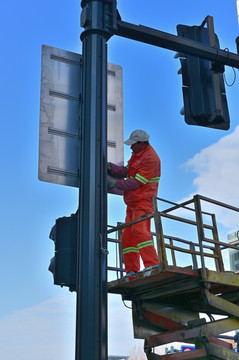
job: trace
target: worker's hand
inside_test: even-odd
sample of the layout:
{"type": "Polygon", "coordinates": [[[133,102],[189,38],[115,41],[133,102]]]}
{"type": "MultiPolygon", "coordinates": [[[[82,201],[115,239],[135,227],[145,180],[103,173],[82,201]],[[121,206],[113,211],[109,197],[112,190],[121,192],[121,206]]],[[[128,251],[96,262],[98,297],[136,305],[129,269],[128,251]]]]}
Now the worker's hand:
{"type": "Polygon", "coordinates": [[[107,189],[108,191],[114,188],[115,188],[116,185],[116,181],[118,180],[107,180],[107,189]]]}
{"type": "Polygon", "coordinates": [[[107,172],[110,172],[111,170],[111,162],[107,162],[107,172]]]}

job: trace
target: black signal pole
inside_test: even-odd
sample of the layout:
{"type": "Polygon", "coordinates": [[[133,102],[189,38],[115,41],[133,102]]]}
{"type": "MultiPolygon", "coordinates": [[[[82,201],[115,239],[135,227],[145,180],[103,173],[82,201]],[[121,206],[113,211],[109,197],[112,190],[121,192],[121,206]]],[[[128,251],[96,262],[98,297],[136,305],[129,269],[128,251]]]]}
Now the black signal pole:
{"type": "Polygon", "coordinates": [[[76,360],[107,360],[107,279],[106,266],[107,262],[106,241],[107,219],[106,159],[107,153],[107,47],[106,43],[109,35],[105,28],[105,20],[106,7],[111,1],[95,0],[82,0],[81,26],[85,29],[81,35],[82,44],[83,66],[82,101],[82,141],[80,170],[79,213],[78,262],[77,297],[76,332],[76,360]]]}

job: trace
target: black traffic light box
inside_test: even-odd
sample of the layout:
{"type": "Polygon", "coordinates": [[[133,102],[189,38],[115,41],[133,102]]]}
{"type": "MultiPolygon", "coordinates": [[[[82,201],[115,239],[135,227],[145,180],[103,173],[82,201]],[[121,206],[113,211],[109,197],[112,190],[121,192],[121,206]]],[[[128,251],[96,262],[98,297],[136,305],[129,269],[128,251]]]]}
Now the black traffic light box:
{"type": "MultiPolygon", "coordinates": [[[[182,114],[185,116],[185,123],[192,125],[196,125],[220,129],[228,130],[230,126],[230,122],[227,101],[223,76],[224,66],[198,57],[180,53],[176,56],[180,58],[181,66],[180,72],[182,75],[183,89],[184,109],[182,114]]],[[[219,48],[219,41],[217,36],[214,32],[213,20],[212,17],[208,16],[201,26],[194,26],[178,25],[177,30],[178,36],[183,37],[214,47],[219,48]],[[207,27],[204,26],[207,21],[207,27]]]]}
{"type": "Polygon", "coordinates": [[[55,224],[51,230],[49,237],[54,241],[55,247],[55,256],[51,259],[50,264],[48,270],[53,273],[54,284],[62,286],[68,286],[70,291],[76,291],[76,283],[77,261],[77,242],[78,218],[75,214],[68,217],[62,217],[57,219],[55,224]]]}

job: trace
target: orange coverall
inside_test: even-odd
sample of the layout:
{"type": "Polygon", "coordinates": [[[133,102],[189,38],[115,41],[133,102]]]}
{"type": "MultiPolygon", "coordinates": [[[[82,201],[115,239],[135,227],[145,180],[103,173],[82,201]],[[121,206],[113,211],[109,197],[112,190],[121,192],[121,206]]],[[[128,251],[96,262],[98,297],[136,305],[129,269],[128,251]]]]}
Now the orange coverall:
{"type": "MultiPolygon", "coordinates": [[[[126,177],[126,180],[117,180],[116,184],[116,188],[120,190],[124,190],[124,200],[127,206],[126,217],[125,221],[126,223],[139,218],[144,214],[148,215],[153,212],[153,196],[157,196],[158,185],[161,174],[161,166],[159,157],[151,145],[149,144],[145,149],[136,154],[133,153],[126,167],[119,167],[113,164],[111,168],[111,175],[118,177],[126,177]],[[136,183],[136,190],[134,184],[136,183]],[[133,191],[129,189],[134,188],[133,191]]],[[[140,270],[140,255],[145,267],[158,264],[158,257],[151,238],[150,223],[150,219],[149,219],[124,229],[122,237],[122,244],[126,273],[132,271],[136,272],[140,270]]]]}

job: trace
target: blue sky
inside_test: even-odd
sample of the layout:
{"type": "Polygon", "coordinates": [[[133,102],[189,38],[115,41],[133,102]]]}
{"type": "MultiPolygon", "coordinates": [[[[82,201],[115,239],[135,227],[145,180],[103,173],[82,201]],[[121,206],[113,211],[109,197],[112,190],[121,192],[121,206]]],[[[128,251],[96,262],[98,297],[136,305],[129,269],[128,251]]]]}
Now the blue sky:
{"type": "MultiPolygon", "coordinates": [[[[1,98],[0,167],[1,200],[0,213],[1,220],[0,235],[1,241],[0,264],[1,283],[0,314],[0,358],[5,359],[31,360],[74,359],[75,295],[53,285],[51,275],[47,270],[49,261],[53,254],[53,245],[48,238],[49,232],[56,218],[70,214],[76,210],[78,201],[78,189],[41,182],[37,179],[41,61],[41,45],[45,44],[81,54],[80,2],[76,0],[69,1],[44,0],[36,2],[12,0],[0,4],[1,59],[1,77],[0,88],[1,98]]],[[[151,135],[150,140],[160,156],[162,163],[162,176],[159,189],[160,197],[174,201],[179,201],[197,193],[235,205],[239,203],[239,179],[238,175],[239,155],[238,101],[239,97],[238,74],[234,86],[226,88],[232,127],[226,132],[186,125],[180,113],[183,102],[181,86],[181,76],[177,75],[179,60],[174,59],[174,52],[114,36],[108,42],[108,60],[123,67],[124,124],[124,134],[126,138],[136,127],[144,129],[151,135]]],[[[223,1],[209,0],[194,1],[186,0],[165,2],[154,0],[118,0],[118,9],[124,21],[148,26],[176,34],[176,24],[199,25],[207,15],[213,16],[215,29],[222,49],[227,48],[232,52],[236,52],[235,39],[238,35],[236,0],[223,1]]],[[[125,309],[118,298],[112,297],[109,303],[109,353],[129,353],[134,345],[130,311],[125,309]]],[[[118,221],[124,221],[125,207],[121,197],[109,196],[109,223],[114,225],[118,221]]],[[[219,213],[224,234],[236,228],[238,220],[219,213]]],[[[233,80],[233,70],[226,67],[226,76],[229,83],[233,80]]],[[[129,148],[125,148],[125,161],[130,157],[129,148]]]]}

